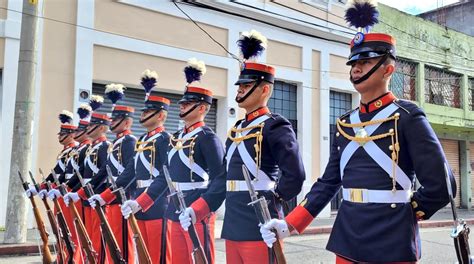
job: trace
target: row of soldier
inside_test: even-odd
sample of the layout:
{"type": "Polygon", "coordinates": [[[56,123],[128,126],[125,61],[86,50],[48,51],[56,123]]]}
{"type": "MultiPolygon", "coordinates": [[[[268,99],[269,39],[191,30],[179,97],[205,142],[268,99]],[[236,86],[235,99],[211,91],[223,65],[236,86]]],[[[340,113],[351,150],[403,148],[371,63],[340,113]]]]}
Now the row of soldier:
{"type": "MultiPolygon", "coordinates": [[[[81,106],[78,110],[81,120],[77,128],[64,123],[57,139],[64,146],[53,173],[60,175],[59,182],[67,185],[68,193],[62,193],[54,187],[48,193],[45,186],[39,193],[64,202],[63,211],[67,211],[66,206],[73,204],[82,211],[82,219],[100,263],[115,263],[119,257],[113,251],[120,250],[122,260],[133,264],[137,250],[126,220],[135,218],[152,263],[197,263],[195,241],[188,231],[196,230],[207,263],[215,263],[214,240],[215,212],[225,200],[225,214],[221,238],[226,240],[226,263],[272,263],[278,261],[273,248],[292,232],[301,234],[342,187],[343,201],[327,248],[336,254],[337,263],[381,262],[414,263],[420,258],[417,220],[427,219],[448,202],[443,166],[445,158],[439,143],[420,108],[409,102],[396,99],[388,90],[388,84],[395,67],[395,40],[390,35],[373,33],[359,34],[351,43],[351,53],[348,63],[351,67],[350,79],[361,96],[361,106],[339,118],[327,168],[300,205],[284,218],[283,205],[300,193],[306,175],[295,134],[289,121],[280,115],[270,112],[267,105],[273,89],[275,69],[271,66],[253,61],[266,48],[266,38],[256,31],[243,33],[238,42],[243,58],[235,100],[247,113],[229,132],[225,145],[203,121],[212,104],[212,91],[197,85],[205,70],[203,62],[192,59],[184,70],[188,84],[179,105],[180,116],[186,127],[171,135],[164,128],[170,103],[168,99],[150,94],[158,79],[155,72],[146,70],[141,81],[147,95],[139,122],[148,131],[137,139],[131,133],[133,108],[115,104],[124,94],[123,85],[114,84],[107,86],[106,95],[115,105],[110,116],[95,112],[102,101],[93,96],[90,106],[81,106]],[[268,203],[270,222],[259,219],[250,204],[249,186],[244,177],[245,169],[252,176],[251,185],[268,203]],[[102,221],[92,208],[104,209],[115,239],[120,247],[116,250],[104,242],[102,221]],[[168,201],[169,190],[175,188],[184,194],[185,208],[168,201]],[[105,134],[109,128],[117,136],[112,144],[107,141],[105,134]],[[424,187],[413,193],[414,174],[424,187]],[[117,198],[117,188],[126,191],[127,200],[117,198]],[[165,176],[168,170],[173,184],[169,186],[165,176]],[[83,120],[93,110],[89,123],[83,120]],[[92,185],[93,193],[89,192],[85,185],[92,185]]],[[[81,249],[74,222],[67,216],[74,243],[81,249]]],[[[76,250],[71,258],[77,263],[87,262],[82,250],[76,250]]],[[[29,188],[27,195],[36,194],[35,188],[29,188]]],[[[71,118],[63,114],[60,119],[68,122],[71,118]]],[[[54,174],[45,179],[54,183],[54,174]]],[[[370,1],[358,1],[369,6],[370,1]]]]}

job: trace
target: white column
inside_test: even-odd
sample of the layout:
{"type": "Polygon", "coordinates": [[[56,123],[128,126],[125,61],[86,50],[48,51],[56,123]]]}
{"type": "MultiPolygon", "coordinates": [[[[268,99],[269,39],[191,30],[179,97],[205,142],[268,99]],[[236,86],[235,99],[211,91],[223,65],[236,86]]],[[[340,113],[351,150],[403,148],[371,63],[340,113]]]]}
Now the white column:
{"type": "MultiPolygon", "coordinates": [[[[322,175],[326,167],[327,163],[329,159],[330,149],[330,129],[329,125],[330,121],[330,90],[329,82],[330,76],[329,72],[330,68],[329,53],[325,50],[321,51],[320,62],[321,63],[320,67],[321,71],[320,76],[320,116],[320,150],[320,170],[319,175],[322,175]]],[[[330,211],[331,213],[330,202],[322,211],[317,217],[330,217],[330,211]]]]}

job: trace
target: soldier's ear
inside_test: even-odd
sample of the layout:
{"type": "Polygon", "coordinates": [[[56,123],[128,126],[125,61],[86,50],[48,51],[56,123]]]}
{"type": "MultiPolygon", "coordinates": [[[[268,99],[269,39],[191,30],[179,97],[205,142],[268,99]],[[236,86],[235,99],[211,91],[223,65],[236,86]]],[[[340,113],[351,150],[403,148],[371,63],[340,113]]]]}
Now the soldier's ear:
{"type": "Polygon", "coordinates": [[[389,76],[391,76],[395,71],[395,65],[393,64],[389,64],[385,66],[385,71],[384,75],[389,76]]]}

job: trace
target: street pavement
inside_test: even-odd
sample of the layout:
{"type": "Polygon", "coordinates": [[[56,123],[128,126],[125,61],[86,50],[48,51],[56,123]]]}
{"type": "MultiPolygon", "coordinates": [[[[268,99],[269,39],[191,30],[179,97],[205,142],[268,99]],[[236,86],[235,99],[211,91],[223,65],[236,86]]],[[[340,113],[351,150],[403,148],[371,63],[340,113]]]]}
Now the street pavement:
{"type": "MultiPolygon", "coordinates": [[[[286,258],[288,263],[308,264],[329,263],[334,263],[335,258],[333,254],[325,250],[325,246],[329,236],[327,233],[320,235],[312,235],[292,236],[285,239],[284,248],[286,258]]],[[[422,258],[419,263],[433,264],[440,263],[445,264],[456,263],[456,258],[453,243],[449,235],[451,230],[448,226],[441,228],[427,228],[421,229],[422,249],[422,258]]],[[[0,257],[0,264],[13,263],[20,263],[24,264],[35,263],[41,263],[41,256],[24,256],[0,257]]],[[[224,240],[218,239],[216,242],[216,253],[217,263],[225,263],[225,251],[224,240]]],[[[471,243],[471,253],[474,249],[471,243]]]]}

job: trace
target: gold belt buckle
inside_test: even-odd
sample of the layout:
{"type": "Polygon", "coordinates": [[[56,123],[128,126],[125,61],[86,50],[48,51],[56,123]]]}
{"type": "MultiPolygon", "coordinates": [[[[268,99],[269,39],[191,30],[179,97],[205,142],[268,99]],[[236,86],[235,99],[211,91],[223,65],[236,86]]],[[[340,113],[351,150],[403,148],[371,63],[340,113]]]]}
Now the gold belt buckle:
{"type": "Polygon", "coordinates": [[[234,180],[230,180],[229,182],[228,180],[228,191],[236,191],[236,182],[234,180]]]}
{"type": "Polygon", "coordinates": [[[365,189],[350,189],[349,191],[350,201],[352,202],[356,202],[360,203],[363,202],[363,190],[365,189]]]}

